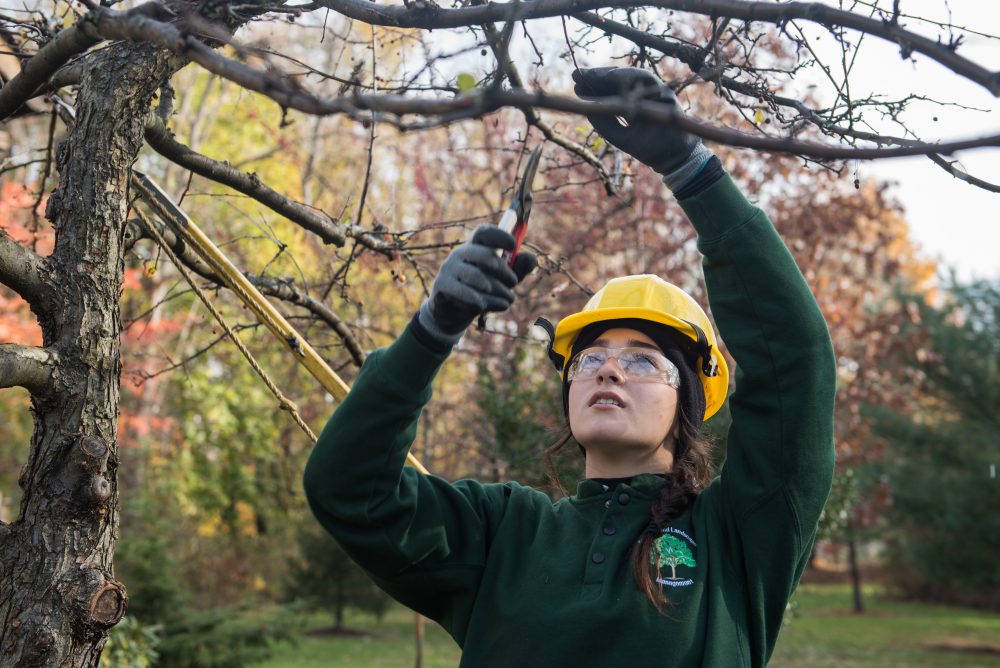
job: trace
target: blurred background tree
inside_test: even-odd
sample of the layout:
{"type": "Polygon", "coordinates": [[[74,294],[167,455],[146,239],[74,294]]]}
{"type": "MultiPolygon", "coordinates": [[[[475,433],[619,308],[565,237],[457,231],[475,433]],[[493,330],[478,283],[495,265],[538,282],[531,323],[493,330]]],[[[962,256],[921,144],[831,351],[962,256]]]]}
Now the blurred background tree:
{"type": "Polygon", "coordinates": [[[332,611],[335,626],[329,631],[336,634],[346,634],[350,631],[345,625],[345,612],[350,608],[369,613],[379,620],[383,617],[391,601],[350,558],[330,536],[313,522],[304,522],[298,533],[299,557],[290,564],[287,575],[286,597],[293,601],[301,601],[313,609],[332,611]]]}
{"type": "Polygon", "coordinates": [[[897,364],[913,364],[923,390],[902,412],[891,411],[880,405],[871,408],[877,431],[893,454],[885,463],[893,500],[886,516],[892,564],[890,577],[905,595],[924,600],[935,600],[1000,609],[1000,576],[995,557],[1000,549],[1000,518],[996,511],[1000,480],[1000,443],[996,437],[1000,428],[1000,285],[987,281],[958,283],[953,278],[939,304],[929,304],[918,296],[902,296],[910,317],[907,328],[923,333],[922,346],[894,359],[897,364]]]}

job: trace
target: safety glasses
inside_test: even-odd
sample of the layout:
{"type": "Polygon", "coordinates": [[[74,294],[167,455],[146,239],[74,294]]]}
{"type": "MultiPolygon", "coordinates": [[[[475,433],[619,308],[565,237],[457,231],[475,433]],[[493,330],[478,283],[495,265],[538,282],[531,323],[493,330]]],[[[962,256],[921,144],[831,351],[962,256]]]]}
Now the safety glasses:
{"type": "Polygon", "coordinates": [[[622,347],[618,348],[592,347],[579,352],[572,358],[567,373],[567,381],[593,379],[609,359],[615,359],[626,379],[636,381],[658,381],[679,390],[680,385],[680,375],[676,366],[659,351],[640,347],[622,347]]]}

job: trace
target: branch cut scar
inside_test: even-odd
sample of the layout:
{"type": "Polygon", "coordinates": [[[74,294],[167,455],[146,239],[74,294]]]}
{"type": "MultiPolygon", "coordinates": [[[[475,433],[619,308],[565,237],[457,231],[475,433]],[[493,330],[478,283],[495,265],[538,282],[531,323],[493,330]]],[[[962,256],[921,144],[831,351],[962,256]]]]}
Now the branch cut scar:
{"type": "Polygon", "coordinates": [[[104,626],[110,627],[117,623],[124,616],[127,606],[127,597],[123,588],[117,582],[107,582],[94,593],[90,600],[89,613],[92,620],[104,626]]]}

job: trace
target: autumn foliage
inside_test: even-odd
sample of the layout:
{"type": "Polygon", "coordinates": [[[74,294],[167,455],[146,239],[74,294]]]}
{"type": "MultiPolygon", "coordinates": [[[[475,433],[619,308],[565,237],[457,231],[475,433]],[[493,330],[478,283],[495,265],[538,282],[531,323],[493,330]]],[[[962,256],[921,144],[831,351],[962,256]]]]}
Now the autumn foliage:
{"type": "MultiPolygon", "coordinates": [[[[50,228],[39,225],[38,212],[45,206],[38,202],[37,192],[28,186],[14,181],[3,181],[0,185],[0,231],[6,232],[13,239],[27,246],[31,246],[43,256],[51,253],[54,236],[50,228]]],[[[0,285],[0,342],[15,342],[27,345],[39,345],[42,339],[41,331],[26,302],[4,286],[0,285]]]]}

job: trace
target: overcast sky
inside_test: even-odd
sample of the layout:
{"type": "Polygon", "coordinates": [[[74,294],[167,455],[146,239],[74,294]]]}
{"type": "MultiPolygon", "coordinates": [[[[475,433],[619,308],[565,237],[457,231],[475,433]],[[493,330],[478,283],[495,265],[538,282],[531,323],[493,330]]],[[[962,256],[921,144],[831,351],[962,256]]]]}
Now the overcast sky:
{"type": "MultiPolygon", "coordinates": [[[[907,158],[861,164],[859,173],[895,182],[894,192],[903,205],[914,236],[929,254],[940,257],[945,263],[956,268],[962,279],[974,277],[1000,279],[1000,194],[985,191],[953,178],[926,158],[907,158]]],[[[866,88],[899,97],[911,92],[962,103],[988,111],[974,112],[925,104],[915,105],[907,116],[908,123],[926,140],[952,139],[1000,132],[1000,102],[984,89],[961,79],[945,68],[923,57],[916,57],[913,63],[902,62],[897,48],[881,40],[867,39],[863,47],[863,58],[852,74],[853,93],[858,97],[866,88]]],[[[992,35],[1000,35],[1000,0],[902,0],[901,7],[907,13],[942,20],[947,20],[947,7],[951,8],[954,24],[992,35]]],[[[971,174],[1000,185],[1000,149],[980,149],[955,155],[971,174]]],[[[993,71],[1000,69],[1000,40],[972,36],[966,38],[958,53],[993,71]]],[[[907,27],[932,36],[938,34],[910,20],[907,27]]],[[[886,125],[886,132],[899,133],[896,129],[886,125]]]]}

